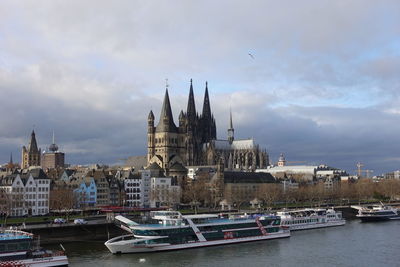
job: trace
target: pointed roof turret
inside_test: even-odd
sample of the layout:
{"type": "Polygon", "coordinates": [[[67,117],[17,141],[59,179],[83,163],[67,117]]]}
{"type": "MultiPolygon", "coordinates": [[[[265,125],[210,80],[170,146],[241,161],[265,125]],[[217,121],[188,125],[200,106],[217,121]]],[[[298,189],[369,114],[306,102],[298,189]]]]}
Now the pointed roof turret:
{"type": "Polygon", "coordinates": [[[150,121],[154,121],[154,115],[152,111],[153,110],[151,110],[148,116],[148,120],[150,121]]]}
{"type": "Polygon", "coordinates": [[[13,164],[13,162],[12,151],[10,154],[10,159],[9,164],[13,164]]]}
{"type": "Polygon", "coordinates": [[[208,82],[206,82],[205,92],[203,105],[202,116],[204,118],[211,119],[211,111],[209,98],[208,87],[208,82]]]}
{"type": "Polygon", "coordinates": [[[35,133],[33,129],[31,135],[31,139],[28,146],[28,152],[33,153],[38,153],[39,149],[38,151],[37,141],[36,143],[35,133]]]}
{"type": "Polygon", "coordinates": [[[174,125],[173,117],[171,109],[168,91],[168,89],[166,89],[164,100],[160,115],[160,120],[156,128],[157,133],[158,132],[176,132],[177,128],[175,124],[174,125]]]}
{"type": "Polygon", "coordinates": [[[193,90],[192,79],[190,81],[190,89],[188,102],[187,109],[187,114],[188,118],[192,118],[196,116],[196,112],[194,96],[193,90]]]}

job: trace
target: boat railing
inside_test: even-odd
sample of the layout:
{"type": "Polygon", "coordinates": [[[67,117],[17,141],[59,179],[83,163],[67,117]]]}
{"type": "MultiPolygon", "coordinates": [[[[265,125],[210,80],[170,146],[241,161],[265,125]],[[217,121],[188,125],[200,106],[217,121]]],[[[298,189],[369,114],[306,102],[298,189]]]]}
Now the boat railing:
{"type": "Polygon", "coordinates": [[[2,235],[0,235],[0,240],[8,240],[14,238],[29,238],[33,239],[34,238],[34,234],[18,230],[15,230],[12,229],[8,230],[4,230],[0,232],[0,234],[4,234],[2,235]]]}

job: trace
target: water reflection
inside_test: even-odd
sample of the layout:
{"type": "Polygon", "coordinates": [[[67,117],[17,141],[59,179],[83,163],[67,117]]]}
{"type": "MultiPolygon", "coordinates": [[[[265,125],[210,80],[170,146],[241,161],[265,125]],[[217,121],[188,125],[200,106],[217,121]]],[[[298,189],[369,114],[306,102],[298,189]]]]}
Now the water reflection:
{"type": "Polygon", "coordinates": [[[296,232],[292,232],[292,237],[283,239],[194,249],[156,253],[113,255],[108,251],[102,242],[76,242],[63,244],[67,250],[71,266],[135,266],[224,266],[231,267],[238,266],[242,267],[265,266],[366,266],[399,266],[400,258],[400,221],[393,221],[385,223],[361,223],[357,221],[350,221],[345,226],[296,232]]]}

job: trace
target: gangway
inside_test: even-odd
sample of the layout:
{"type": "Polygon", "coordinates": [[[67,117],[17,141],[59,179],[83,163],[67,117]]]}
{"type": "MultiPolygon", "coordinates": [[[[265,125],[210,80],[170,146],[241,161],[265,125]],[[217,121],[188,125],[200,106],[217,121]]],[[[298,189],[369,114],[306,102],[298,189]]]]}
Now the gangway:
{"type": "Polygon", "coordinates": [[[262,235],[266,236],[267,235],[267,231],[266,230],[260,221],[260,217],[256,217],[255,221],[259,228],[262,234],[262,235]]]}

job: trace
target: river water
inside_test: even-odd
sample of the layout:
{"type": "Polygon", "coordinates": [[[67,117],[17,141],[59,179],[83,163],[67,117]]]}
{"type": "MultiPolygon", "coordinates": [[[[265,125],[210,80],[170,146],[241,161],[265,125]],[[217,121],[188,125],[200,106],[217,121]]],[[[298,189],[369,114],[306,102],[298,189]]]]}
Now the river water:
{"type": "Polygon", "coordinates": [[[350,220],[345,226],[293,232],[290,238],[239,244],[156,253],[113,255],[108,251],[102,242],[76,242],[63,244],[69,256],[70,266],[110,266],[114,267],[121,266],[225,266],[233,267],[238,266],[242,267],[265,266],[369,266],[400,266],[400,220],[395,221],[372,223],[362,223],[357,220],[350,220]]]}

